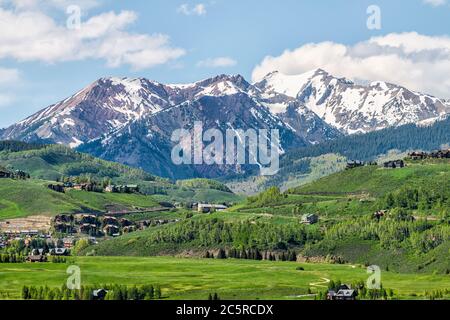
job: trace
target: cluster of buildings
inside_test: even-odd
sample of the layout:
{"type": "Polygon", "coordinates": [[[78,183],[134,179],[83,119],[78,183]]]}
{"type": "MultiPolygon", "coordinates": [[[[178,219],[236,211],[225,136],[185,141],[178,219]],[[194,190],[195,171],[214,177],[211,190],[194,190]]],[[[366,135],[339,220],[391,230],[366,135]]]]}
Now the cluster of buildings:
{"type": "MultiPolygon", "coordinates": [[[[450,149],[445,150],[440,150],[428,153],[426,152],[412,152],[408,154],[408,159],[413,160],[436,159],[450,159],[450,149]]],[[[398,159],[399,160],[387,161],[383,163],[383,168],[392,169],[403,168],[407,165],[404,160],[398,159]]],[[[356,160],[347,162],[346,169],[348,170],[369,165],[377,165],[377,162],[365,162],[356,160]]]]}
{"type": "Polygon", "coordinates": [[[119,218],[112,216],[101,216],[85,214],[79,215],[66,215],[62,214],[55,217],[53,221],[53,228],[57,233],[74,234],[78,233],[81,234],[85,234],[93,236],[118,236],[124,233],[132,232],[137,229],[137,225],[131,221],[125,218],[119,218]]]}
{"type": "Polygon", "coordinates": [[[404,161],[402,160],[394,160],[392,161],[388,161],[383,163],[384,168],[391,169],[404,168],[406,166],[404,161]]]}
{"type": "Polygon", "coordinates": [[[374,165],[374,166],[378,165],[377,162],[367,162],[356,160],[352,160],[354,161],[348,161],[346,165],[346,169],[348,170],[353,169],[359,167],[367,166],[371,166],[374,165]]]}
{"type": "Polygon", "coordinates": [[[301,219],[301,223],[303,224],[310,225],[318,223],[319,219],[319,216],[316,214],[304,214],[301,219]]]}
{"type": "Polygon", "coordinates": [[[327,300],[356,300],[357,295],[358,295],[357,291],[353,289],[349,286],[345,284],[343,284],[336,290],[329,290],[327,294],[327,300]]]}
{"type": "Polygon", "coordinates": [[[440,150],[433,152],[429,153],[423,152],[413,152],[408,154],[408,156],[411,160],[415,160],[434,159],[449,159],[450,157],[450,149],[446,149],[448,150],[440,150]]]}
{"type": "Polygon", "coordinates": [[[29,174],[25,172],[20,170],[10,171],[3,169],[0,168],[0,178],[8,178],[10,179],[23,180],[31,178],[29,174]]]}
{"type": "Polygon", "coordinates": [[[92,183],[77,183],[68,182],[61,184],[49,184],[48,187],[50,189],[57,192],[63,193],[68,190],[74,190],[92,192],[97,192],[118,193],[139,193],[139,189],[138,185],[109,185],[105,187],[96,183],[90,182],[92,183]]]}
{"type": "Polygon", "coordinates": [[[208,213],[224,211],[225,210],[229,208],[225,205],[221,204],[213,204],[199,203],[195,203],[197,204],[193,204],[193,209],[196,210],[201,213],[208,213]]]}

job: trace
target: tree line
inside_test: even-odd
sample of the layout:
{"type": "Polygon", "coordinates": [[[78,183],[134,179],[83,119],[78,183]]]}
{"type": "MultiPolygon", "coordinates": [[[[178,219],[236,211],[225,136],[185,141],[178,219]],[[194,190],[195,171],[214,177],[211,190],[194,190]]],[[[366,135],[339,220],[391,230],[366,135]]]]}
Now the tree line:
{"type": "Polygon", "coordinates": [[[149,285],[135,286],[128,286],[113,284],[114,285],[91,286],[81,286],[79,290],[69,290],[65,284],[60,288],[56,287],[40,286],[23,286],[21,294],[22,299],[27,300],[99,300],[99,298],[94,296],[94,292],[100,288],[108,292],[100,300],[145,300],[162,299],[162,292],[160,286],[149,285]]]}

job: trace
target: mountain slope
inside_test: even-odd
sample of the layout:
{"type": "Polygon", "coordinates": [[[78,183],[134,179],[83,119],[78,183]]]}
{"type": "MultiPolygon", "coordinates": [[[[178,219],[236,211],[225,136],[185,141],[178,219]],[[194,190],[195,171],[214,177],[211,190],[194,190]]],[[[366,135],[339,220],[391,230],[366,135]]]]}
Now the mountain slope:
{"type": "Polygon", "coordinates": [[[226,184],[236,192],[254,193],[270,186],[278,186],[284,190],[295,185],[303,184],[310,181],[312,177],[317,178],[344,169],[346,160],[374,161],[392,151],[397,154],[404,154],[408,152],[417,150],[432,151],[450,145],[450,117],[426,126],[411,124],[389,128],[364,134],[358,134],[346,136],[308,147],[289,150],[280,158],[280,170],[277,175],[272,177],[256,178],[257,172],[249,173],[249,176],[229,177],[226,184]]]}
{"type": "Polygon", "coordinates": [[[0,132],[0,139],[63,144],[92,154],[96,156],[141,168],[158,175],[171,178],[214,177],[246,172],[260,166],[227,166],[223,165],[177,166],[171,162],[171,151],[174,144],[171,140],[172,133],[178,129],[191,129],[196,121],[201,121],[205,129],[218,129],[224,134],[226,130],[276,129],[280,131],[282,153],[300,147],[322,143],[339,138],[346,134],[358,132],[367,132],[410,123],[430,123],[449,113],[449,104],[443,100],[411,91],[396,85],[377,82],[367,86],[357,85],[345,79],[339,79],[319,69],[297,76],[287,76],[275,71],[256,84],[250,84],[240,75],[222,75],[189,84],[163,84],[142,78],[102,78],[74,95],[33,115],[26,119],[0,132]]]}
{"type": "Polygon", "coordinates": [[[299,75],[285,75],[278,72],[272,72],[255,85],[267,98],[272,98],[281,94],[294,98],[314,112],[327,123],[348,134],[355,133],[362,133],[405,124],[417,122],[432,118],[436,118],[450,112],[450,104],[444,100],[427,95],[411,91],[403,87],[396,85],[379,81],[373,82],[368,85],[359,85],[347,79],[335,77],[323,70],[319,69],[299,75]]]}

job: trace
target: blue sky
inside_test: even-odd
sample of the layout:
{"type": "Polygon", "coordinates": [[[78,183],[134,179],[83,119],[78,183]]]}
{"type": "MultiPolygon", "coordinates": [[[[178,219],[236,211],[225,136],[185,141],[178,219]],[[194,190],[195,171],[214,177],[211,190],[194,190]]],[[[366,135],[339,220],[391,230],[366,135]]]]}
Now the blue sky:
{"type": "Polygon", "coordinates": [[[449,78],[445,78],[450,72],[450,48],[449,31],[450,1],[440,0],[369,1],[355,0],[302,1],[296,0],[201,0],[197,1],[131,0],[124,1],[112,0],[0,0],[0,31],[10,26],[9,32],[0,33],[0,127],[4,127],[24,118],[34,112],[69,96],[100,77],[111,76],[145,77],[166,83],[181,83],[195,81],[221,73],[233,74],[240,73],[249,80],[274,69],[287,73],[298,73],[324,65],[331,72],[340,76],[390,81],[447,98],[446,93],[450,86],[449,78]],[[90,22],[81,40],[72,33],[66,33],[67,6],[77,3],[81,9],[81,24],[90,22]],[[367,7],[377,5],[381,11],[381,30],[367,29],[367,7]],[[113,52],[115,37],[120,37],[122,48],[130,43],[134,49],[113,52]],[[50,45],[47,53],[41,46],[42,42],[54,39],[55,48],[50,45]],[[27,22],[26,17],[33,17],[33,24],[27,22]],[[348,51],[344,56],[338,52],[343,49],[348,51]],[[405,43],[397,49],[395,43],[405,43]],[[104,26],[109,26],[107,30],[99,30],[104,26]],[[308,44],[321,45],[311,48],[308,44]],[[399,71],[391,70],[398,65],[399,71]],[[379,40],[367,42],[374,38],[379,40]]]}

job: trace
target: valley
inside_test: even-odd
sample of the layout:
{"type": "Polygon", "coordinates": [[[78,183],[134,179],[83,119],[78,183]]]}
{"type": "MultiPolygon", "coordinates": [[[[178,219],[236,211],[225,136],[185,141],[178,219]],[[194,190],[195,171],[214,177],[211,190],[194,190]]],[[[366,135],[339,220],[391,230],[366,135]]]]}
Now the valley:
{"type": "MultiPolygon", "coordinates": [[[[448,256],[450,245],[449,213],[450,163],[448,159],[427,158],[416,160],[405,158],[404,168],[391,169],[372,164],[344,168],[282,192],[278,187],[270,187],[261,193],[245,198],[232,193],[228,187],[217,181],[202,179],[172,181],[147,174],[143,171],[97,159],[61,146],[34,146],[17,144],[0,151],[0,165],[11,170],[18,168],[29,171],[30,178],[0,178],[0,219],[3,231],[16,225],[36,225],[37,216],[47,216],[51,225],[33,235],[29,232],[22,238],[3,237],[0,255],[5,262],[0,263],[0,295],[5,299],[19,298],[23,286],[37,286],[44,282],[50,289],[60,287],[66,278],[65,269],[71,265],[80,266],[83,276],[83,284],[90,287],[98,285],[159,285],[164,299],[203,299],[215,294],[224,299],[322,299],[326,284],[320,284],[326,279],[361,287],[367,277],[366,266],[376,265],[381,269],[383,287],[387,289],[389,299],[429,299],[448,295],[450,266],[448,256]],[[47,187],[54,175],[58,181],[82,181],[138,184],[140,192],[120,193],[100,191],[67,190],[58,192],[47,187]],[[48,262],[24,262],[34,249],[57,246],[62,241],[72,254],[59,257],[49,256],[48,262]],[[204,203],[227,203],[228,209],[206,213],[196,207],[195,198],[204,203]],[[81,229],[84,217],[98,219],[93,222],[100,232],[74,233],[68,230],[81,229]],[[111,227],[115,224],[114,210],[119,211],[127,226],[146,226],[137,228],[111,227]],[[53,220],[55,216],[66,224],[65,228],[56,230],[53,220]],[[157,211],[163,204],[168,210],[157,211]]],[[[361,299],[375,298],[363,295],[361,299]]]]}
{"type": "MultiPolygon", "coordinates": [[[[161,286],[162,299],[179,300],[207,300],[209,295],[216,293],[223,300],[228,299],[269,300],[314,299],[314,294],[327,288],[322,279],[341,280],[344,284],[367,280],[368,276],[365,268],[359,265],[343,265],[319,263],[304,263],[237,260],[212,260],[165,257],[142,258],[138,257],[74,257],[69,263],[80,267],[83,284],[100,287],[105,284],[122,284],[130,287],[151,284],[161,286]]],[[[67,278],[66,270],[68,265],[51,263],[44,266],[37,264],[0,264],[0,299],[20,299],[22,286],[38,286],[42,283],[51,288],[62,288],[67,278]]],[[[449,276],[428,274],[399,274],[391,272],[382,272],[382,282],[384,287],[393,289],[396,299],[427,299],[433,290],[440,290],[444,293],[450,286],[449,276]]]]}

